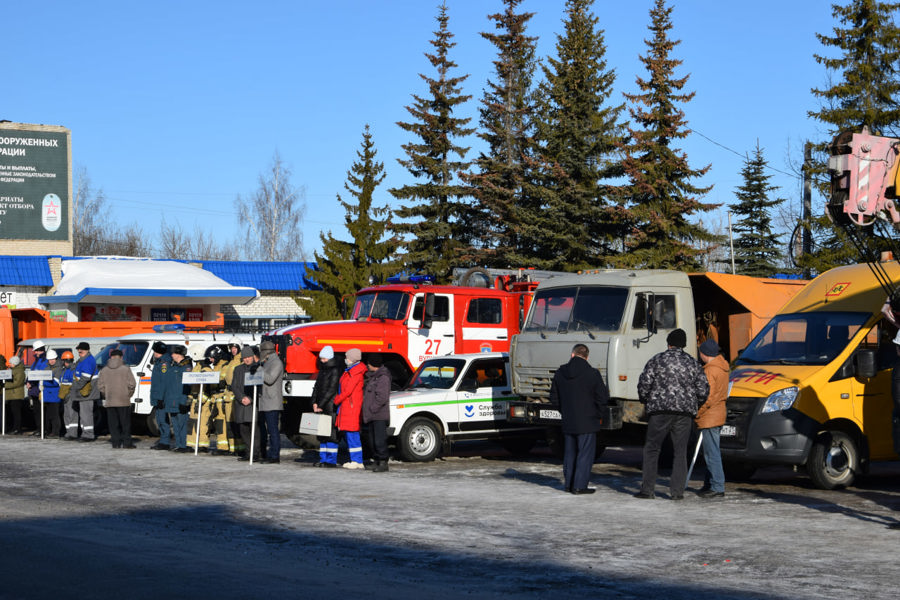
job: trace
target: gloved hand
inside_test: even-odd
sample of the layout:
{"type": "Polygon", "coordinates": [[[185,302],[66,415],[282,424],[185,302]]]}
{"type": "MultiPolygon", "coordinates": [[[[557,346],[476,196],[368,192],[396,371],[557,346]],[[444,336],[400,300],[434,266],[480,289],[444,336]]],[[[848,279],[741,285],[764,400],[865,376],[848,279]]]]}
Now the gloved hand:
{"type": "Polygon", "coordinates": [[[190,405],[188,404],[181,404],[178,406],[180,414],[188,414],[190,411],[190,405]]]}

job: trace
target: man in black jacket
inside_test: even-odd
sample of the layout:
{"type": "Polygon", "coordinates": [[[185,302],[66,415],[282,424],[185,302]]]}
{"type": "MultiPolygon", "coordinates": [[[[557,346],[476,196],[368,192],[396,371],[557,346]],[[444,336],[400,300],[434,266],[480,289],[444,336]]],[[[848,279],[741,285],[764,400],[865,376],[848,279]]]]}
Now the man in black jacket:
{"type": "MultiPolygon", "coordinates": [[[[332,346],[324,346],[319,354],[319,370],[312,393],[313,411],[334,417],[334,399],[338,390],[339,379],[343,371],[342,363],[336,359],[332,346]]],[[[317,467],[337,468],[338,447],[335,428],[332,422],[332,436],[320,436],[319,459],[313,466],[317,467]]],[[[302,462],[302,457],[294,460],[302,462]]]]}
{"type": "Polygon", "coordinates": [[[573,347],[570,361],[558,369],[551,384],[550,397],[551,402],[559,407],[562,417],[562,430],[565,446],[563,467],[566,491],[575,494],[589,494],[594,492],[594,488],[587,488],[596,451],[596,433],[602,426],[601,416],[603,408],[608,402],[609,398],[608,390],[599,371],[587,362],[589,351],[586,345],[578,344],[573,347]]]}

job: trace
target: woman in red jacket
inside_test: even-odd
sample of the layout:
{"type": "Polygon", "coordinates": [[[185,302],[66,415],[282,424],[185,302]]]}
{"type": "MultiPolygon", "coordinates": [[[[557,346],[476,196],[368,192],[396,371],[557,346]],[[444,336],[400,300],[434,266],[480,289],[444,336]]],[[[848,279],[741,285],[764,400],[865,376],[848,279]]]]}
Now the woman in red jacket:
{"type": "Polygon", "coordinates": [[[337,408],[336,427],[342,432],[347,443],[350,456],[350,462],[344,464],[343,468],[354,469],[364,469],[361,441],[360,436],[360,418],[363,402],[363,386],[364,378],[367,368],[361,361],[361,351],[355,347],[346,352],[345,357],[347,368],[340,378],[338,392],[333,402],[337,408]]]}

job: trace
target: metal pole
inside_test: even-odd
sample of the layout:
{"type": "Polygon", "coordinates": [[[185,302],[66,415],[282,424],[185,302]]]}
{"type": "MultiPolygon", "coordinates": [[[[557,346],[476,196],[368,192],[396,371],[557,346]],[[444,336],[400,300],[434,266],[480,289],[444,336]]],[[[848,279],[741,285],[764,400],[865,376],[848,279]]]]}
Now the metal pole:
{"type": "Polygon", "coordinates": [[[43,440],[45,437],[45,420],[44,409],[45,411],[44,402],[44,387],[43,380],[39,382],[39,395],[41,411],[41,439],[43,440]]]}
{"type": "Polygon", "coordinates": [[[5,381],[1,392],[2,396],[2,429],[0,429],[0,435],[5,436],[5,430],[6,412],[5,407],[6,409],[5,398],[5,381]]]}
{"type": "MultiPolygon", "coordinates": [[[[802,255],[809,255],[812,249],[811,230],[811,192],[812,184],[811,173],[812,161],[811,154],[812,144],[807,141],[804,147],[804,160],[802,172],[803,176],[803,196],[802,219],[804,224],[801,235],[801,251],[802,255]]],[[[804,278],[809,279],[811,274],[808,268],[804,270],[804,278]]]]}
{"type": "Polygon", "coordinates": [[[257,386],[254,386],[252,409],[251,442],[251,446],[249,450],[249,464],[253,465],[253,459],[255,444],[255,437],[257,422],[257,386]]]}
{"type": "Polygon", "coordinates": [[[201,423],[202,409],[203,401],[202,403],[203,393],[203,383],[200,384],[198,399],[197,398],[198,406],[198,411],[196,423],[195,448],[195,457],[199,454],[200,425],[201,423]]]}
{"type": "Polygon", "coordinates": [[[691,464],[687,474],[686,480],[685,484],[690,481],[693,469],[699,453],[701,447],[703,432],[702,430],[699,430],[699,434],[697,443],[691,464]]]}
{"type": "Polygon", "coordinates": [[[729,210],[728,215],[728,222],[730,246],[731,254],[731,258],[732,274],[735,274],[735,261],[733,240],[732,219],[732,214],[729,210]]]}

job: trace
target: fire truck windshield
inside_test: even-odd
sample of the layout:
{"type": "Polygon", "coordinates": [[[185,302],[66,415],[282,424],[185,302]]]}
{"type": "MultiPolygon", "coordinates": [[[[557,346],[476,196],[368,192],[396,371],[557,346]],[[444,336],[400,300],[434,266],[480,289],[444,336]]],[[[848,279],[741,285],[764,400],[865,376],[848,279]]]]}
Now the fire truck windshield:
{"type": "Polygon", "coordinates": [[[393,291],[382,291],[357,295],[352,317],[354,320],[369,319],[402,320],[406,318],[409,305],[409,295],[403,292],[393,291]]]}

